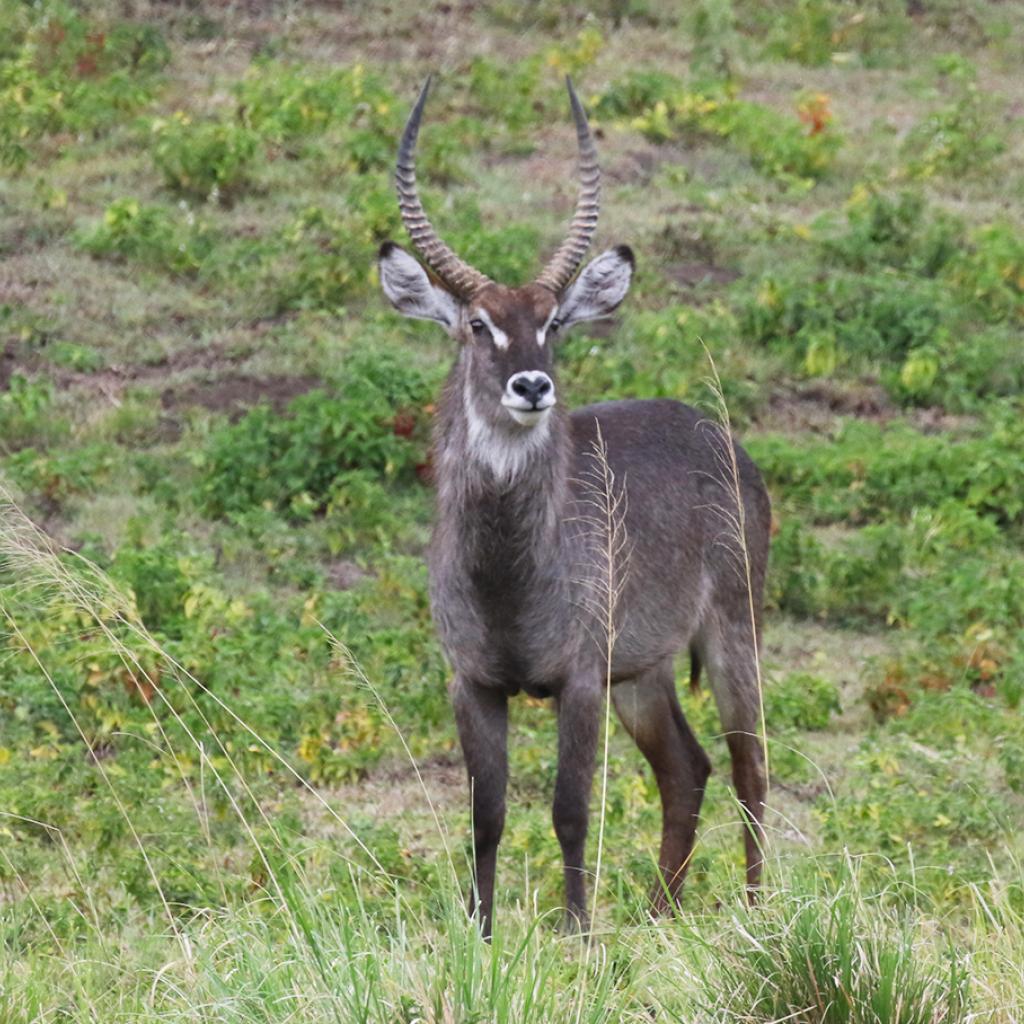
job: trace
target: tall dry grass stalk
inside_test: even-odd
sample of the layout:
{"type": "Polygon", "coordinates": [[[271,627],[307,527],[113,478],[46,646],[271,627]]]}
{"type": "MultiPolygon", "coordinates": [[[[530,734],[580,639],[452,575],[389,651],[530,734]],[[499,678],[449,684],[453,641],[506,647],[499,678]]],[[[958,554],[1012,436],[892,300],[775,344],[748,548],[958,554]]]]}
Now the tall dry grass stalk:
{"type": "Polygon", "coordinates": [[[575,997],[572,1020],[581,1021],[587,998],[592,956],[605,957],[605,948],[595,946],[597,916],[603,865],[608,796],[609,762],[610,758],[612,661],[618,628],[616,614],[628,570],[628,538],[625,526],[627,498],[624,484],[619,484],[608,460],[608,448],[598,423],[597,436],[589,453],[589,464],[578,481],[582,490],[581,511],[573,520],[583,539],[582,563],[576,567],[572,582],[580,604],[580,619],[595,644],[603,649],[605,662],[603,727],[597,845],[592,883],[590,921],[586,934],[582,980],[575,997]]]}
{"type": "Polygon", "coordinates": [[[628,538],[625,526],[627,499],[624,483],[619,485],[609,463],[607,446],[598,423],[597,434],[590,453],[591,467],[584,473],[585,505],[588,511],[580,519],[591,540],[589,555],[592,559],[585,589],[587,609],[600,631],[605,660],[605,693],[598,836],[593,885],[590,938],[596,918],[602,873],[607,804],[611,717],[612,662],[617,633],[617,610],[628,572],[628,538]]]}
{"type": "Polygon", "coordinates": [[[709,375],[706,382],[713,398],[722,442],[721,450],[716,447],[715,452],[733,495],[735,512],[725,509],[717,510],[725,521],[729,532],[730,549],[738,552],[746,597],[757,689],[760,730],[759,739],[761,746],[767,785],[766,796],[770,795],[770,767],[768,733],[765,712],[764,691],[757,628],[757,616],[749,551],[746,541],[746,518],[730,414],[715,361],[703,339],[699,339],[709,366],[709,375]]]}

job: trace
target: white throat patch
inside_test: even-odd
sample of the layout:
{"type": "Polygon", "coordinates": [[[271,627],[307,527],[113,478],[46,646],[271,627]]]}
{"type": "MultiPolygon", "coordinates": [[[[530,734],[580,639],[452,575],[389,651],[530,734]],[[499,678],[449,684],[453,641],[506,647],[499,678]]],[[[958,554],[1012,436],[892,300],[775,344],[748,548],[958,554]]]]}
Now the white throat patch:
{"type": "Polygon", "coordinates": [[[509,431],[497,430],[481,416],[473,400],[468,378],[464,381],[463,394],[468,433],[468,447],[470,456],[490,469],[498,480],[510,483],[523,471],[534,454],[538,453],[547,442],[550,435],[550,409],[544,409],[532,425],[509,431]]]}

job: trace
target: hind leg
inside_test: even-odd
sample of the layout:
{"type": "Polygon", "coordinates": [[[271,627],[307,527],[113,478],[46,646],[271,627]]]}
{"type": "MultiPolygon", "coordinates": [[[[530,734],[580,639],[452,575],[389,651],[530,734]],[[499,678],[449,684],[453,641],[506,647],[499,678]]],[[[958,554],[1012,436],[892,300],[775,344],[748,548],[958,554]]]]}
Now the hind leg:
{"type": "Polygon", "coordinates": [[[653,895],[654,908],[660,913],[670,909],[677,899],[693,849],[695,834],[706,782],[711,770],[710,761],[691,730],[678,703],[672,660],[668,659],[656,667],[633,680],[617,684],[612,689],[612,697],[617,713],[653,769],[661,798],[663,822],[659,864],[661,879],[653,895]]]}
{"type": "Polygon", "coordinates": [[[746,858],[746,878],[748,898],[753,903],[762,874],[764,843],[763,821],[767,788],[764,753],[760,731],[761,721],[761,699],[758,682],[758,651],[748,619],[745,623],[741,614],[736,621],[720,621],[703,635],[701,646],[731,757],[733,781],[743,815],[743,834],[746,858]]]}

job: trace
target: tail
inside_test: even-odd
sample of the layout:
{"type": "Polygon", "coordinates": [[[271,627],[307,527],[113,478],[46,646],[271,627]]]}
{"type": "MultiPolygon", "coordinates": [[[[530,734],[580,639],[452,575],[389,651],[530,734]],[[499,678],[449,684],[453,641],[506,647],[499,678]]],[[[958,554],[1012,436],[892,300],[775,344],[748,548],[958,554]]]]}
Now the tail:
{"type": "Polygon", "coordinates": [[[699,692],[700,687],[700,677],[702,665],[699,655],[695,647],[690,647],[690,688],[693,693],[699,692]]]}

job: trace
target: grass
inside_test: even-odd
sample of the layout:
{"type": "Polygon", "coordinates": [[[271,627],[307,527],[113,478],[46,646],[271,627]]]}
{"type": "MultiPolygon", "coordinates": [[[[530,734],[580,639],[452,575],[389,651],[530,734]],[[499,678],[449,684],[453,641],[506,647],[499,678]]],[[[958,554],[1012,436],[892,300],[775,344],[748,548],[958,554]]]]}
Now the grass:
{"type": "Polygon", "coordinates": [[[834,2],[564,5],[511,5],[187,10],[0,0],[0,257],[0,609],[0,1018],[13,1020],[408,1021],[1016,1021],[1024,988],[1021,847],[1024,662],[1019,508],[1022,282],[1018,3],[929,4],[858,11],[834,2]],[[484,946],[461,908],[468,877],[466,794],[446,696],[447,670],[430,622],[422,555],[431,517],[427,447],[432,401],[452,352],[434,329],[394,318],[378,295],[372,257],[383,237],[402,238],[388,175],[397,130],[425,73],[439,74],[424,135],[421,179],[431,217],[459,252],[501,280],[526,280],[558,238],[572,205],[574,150],[560,78],[571,72],[598,129],[605,187],[599,246],[628,241],[640,258],[634,289],[614,327],[571,335],[560,351],[560,388],[573,405],[608,397],[670,395],[727,416],[765,472],[776,514],[765,633],[763,723],[772,771],[766,899],[743,907],[739,821],[716,711],[704,692],[680,697],[714,764],[681,915],[669,922],[646,917],[659,829],[657,791],[632,745],[610,717],[591,847],[595,926],[587,944],[557,934],[561,873],[548,810],[555,747],[553,715],[537,701],[514,705],[509,824],[499,862],[497,936],[484,946]]]}
{"type": "MultiPolygon", "coordinates": [[[[84,1018],[117,1020],[159,1014],[163,1020],[192,1019],[197,1011],[212,1019],[236,1021],[339,1020],[369,1022],[435,1020],[640,1021],[655,1015],[670,1020],[723,1021],[729,1020],[964,1021],[978,980],[964,956],[935,936],[922,936],[907,921],[864,903],[853,876],[826,895],[815,888],[780,894],[760,912],[735,907],[717,917],[659,929],[628,928],[598,936],[589,963],[582,962],[579,939],[556,938],[527,908],[508,914],[491,947],[480,941],[453,887],[436,896],[441,909],[425,921],[398,899],[392,911],[369,916],[359,905],[297,882],[288,885],[283,905],[262,901],[229,919],[213,914],[187,931],[187,941],[153,938],[122,950],[80,947],[62,960],[33,959],[16,972],[28,981],[6,1008],[29,1019],[53,1005],[56,992],[65,1011],[84,1018]],[[124,986],[125,978],[146,979],[144,985],[124,986]]],[[[973,936],[988,957],[996,934],[979,929],[973,936]]],[[[1000,981],[1014,983],[1010,969],[1000,981]]]]}

